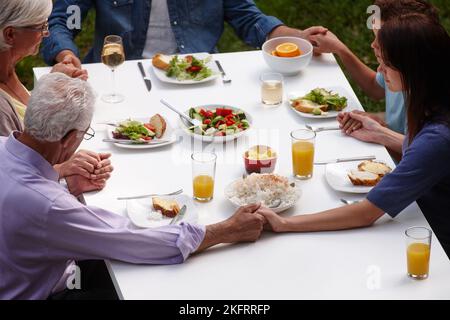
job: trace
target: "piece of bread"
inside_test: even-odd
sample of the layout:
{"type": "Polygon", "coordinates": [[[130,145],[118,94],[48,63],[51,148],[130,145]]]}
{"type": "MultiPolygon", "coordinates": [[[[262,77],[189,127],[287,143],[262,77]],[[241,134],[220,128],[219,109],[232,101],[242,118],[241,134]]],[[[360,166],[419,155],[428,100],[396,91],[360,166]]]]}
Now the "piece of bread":
{"type": "Polygon", "coordinates": [[[172,58],[171,56],[163,55],[165,54],[161,54],[157,53],[152,59],[152,65],[159,69],[166,70],[170,67],[170,62],[172,58]]]}
{"type": "Polygon", "coordinates": [[[160,210],[163,215],[172,218],[176,216],[179,213],[180,209],[179,205],[175,200],[159,198],[157,197],[153,197],[152,200],[153,206],[155,210],[160,210]]]}
{"type": "Polygon", "coordinates": [[[149,123],[155,128],[156,138],[160,138],[164,135],[166,128],[167,125],[165,120],[164,119],[160,114],[157,114],[150,118],[150,119],[149,123]]]}
{"type": "Polygon", "coordinates": [[[348,176],[354,186],[374,186],[379,182],[381,178],[379,175],[369,172],[356,170],[352,170],[348,175],[348,176]]]}
{"type": "Polygon", "coordinates": [[[327,105],[320,105],[316,103],[309,100],[300,99],[298,100],[294,100],[292,104],[292,105],[297,111],[305,113],[313,113],[313,110],[318,109],[319,109],[324,112],[325,112],[329,109],[327,105]]]}
{"type": "Polygon", "coordinates": [[[393,170],[392,169],[384,163],[370,160],[371,161],[364,161],[358,165],[358,169],[361,171],[371,172],[370,173],[376,174],[381,177],[380,178],[389,173],[393,170]]]}

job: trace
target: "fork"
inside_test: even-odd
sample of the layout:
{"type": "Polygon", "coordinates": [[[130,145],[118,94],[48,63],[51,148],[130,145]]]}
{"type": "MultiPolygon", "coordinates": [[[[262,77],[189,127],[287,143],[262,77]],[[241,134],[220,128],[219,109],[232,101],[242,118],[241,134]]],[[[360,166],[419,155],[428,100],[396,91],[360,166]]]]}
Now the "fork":
{"type": "Polygon", "coordinates": [[[317,132],[326,131],[336,130],[340,130],[339,126],[320,127],[314,127],[308,124],[305,124],[305,127],[308,129],[313,131],[317,133],[317,132]]]}

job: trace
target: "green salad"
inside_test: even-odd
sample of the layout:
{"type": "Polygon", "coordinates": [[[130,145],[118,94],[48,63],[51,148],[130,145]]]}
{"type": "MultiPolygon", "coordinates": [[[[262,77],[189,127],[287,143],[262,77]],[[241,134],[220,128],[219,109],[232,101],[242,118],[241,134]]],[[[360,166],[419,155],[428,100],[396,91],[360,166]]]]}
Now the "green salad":
{"type": "Polygon", "coordinates": [[[128,120],[119,123],[118,125],[112,133],[114,139],[121,139],[146,142],[154,139],[155,135],[155,128],[149,123],[144,123],[137,121],[132,120],[128,120]]]}
{"type": "Polygon", "coordinates": [[[180,81],[189,80],[200,81],[214,75],[211,69],[207,67],[207,63],[211,60],[211,56],[205,59],[198,59],[191,55],[186,56],[181,58],[175,55],[170,62],[170,65],[166,72],[166,76],[175,78],[180,81]]]}

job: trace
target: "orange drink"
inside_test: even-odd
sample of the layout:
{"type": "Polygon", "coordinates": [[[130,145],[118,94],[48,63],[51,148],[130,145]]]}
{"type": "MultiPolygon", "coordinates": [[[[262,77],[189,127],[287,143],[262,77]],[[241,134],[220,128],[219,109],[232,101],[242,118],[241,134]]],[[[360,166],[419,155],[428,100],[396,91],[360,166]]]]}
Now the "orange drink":
{"type": "Polygon", "coordinates": [[[429,271],[430,249],[431,247],[431,232],[429,229],[422,227],[413,227],[406,230],[407,244],[407,272],[408,276],[414,279],[425,279],[428,277],[429,271]]]}
{"type": "Polygon", "coordinates": [[[193,180],[193,188],[194,198],[199,199],[197,200],[206,199],[203,201],[208,201],[213,198],[214,186],[214,180],[211,176],[205,175],[198,175],[200,176],[196,176],[193,180]]]}
{"type": "Polygon", "coordinates": [[[299,130],[291,132],[292,142],[292,153],[293,173],[296,178],[304,180],[309,179],[313,176],[314,155],[315,145],[314,147],[315,134],[313,131],[304,129],[299,130]]]}
{"type": "Polygon", "coordinates": [[[207,202],[212,200],[214,191],[214,185],[216,162],[216,156],[214,153],[202,152],[194,153],[191,155],[192,161],[193,190],[193,196],[195,200],[202,202],[207,202]]]}

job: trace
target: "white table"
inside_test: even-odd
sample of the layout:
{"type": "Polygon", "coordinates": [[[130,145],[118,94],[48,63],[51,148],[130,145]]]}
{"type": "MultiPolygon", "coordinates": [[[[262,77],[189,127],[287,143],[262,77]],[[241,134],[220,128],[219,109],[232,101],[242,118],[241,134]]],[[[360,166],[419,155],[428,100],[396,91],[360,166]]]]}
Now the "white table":
{"type": "MultiPolygon", "coordinates": [[[[417,206],[413,204],[394,220],[385,216],[370,228],[346,231],[293,234],[266,234],[256,243],[217,247],[190,258],[184,264],[167,266],[135,265],[114,261],[106,261],[120,298],[125,299],[446,299],[450,298],[450,263],[437,239],[433,238],[429,280],[420,282],[408,279],[405,274],[406,268],[404,230],[413,225],[429,226],[417,206]]],[[[218,154],[218,162],[214,200],[207,204],[197,204],[201,224],[209,224],[230,217],[234,210],[223,194],[224,187],[244,173],[242,154],[251,144],[268,144],[279,152],[277,174],[291,175],[290,131],[302,127],[305,122],[285,105],[275,108],[263,108],[260,103],[259,75],[268,70],[259,51],[215,55],[234,82],[230,85],[223,85],[221,81],[191,86],[169,85],[159,82],[150,68],[150,60],[143,60],[144,66],[152,78],[153,90],[148,94],[135,61],[128,61],[116,71],[117,86],[126,97],[125,103],[108,105],[98,100],[93,125],[97,132],[95,138],[82,144],[82,148],[111,153],[115,171],[105,190],[85,196],[88,202],[126,216],[125,202],[115,200],[119,196],[156,192],[172,191],[182,187],[186,194],[192,195],[190,154],[193,147],[202,148],[184,136],[184,140],[174,145],[157,149],[136,151],[121,149],[100,141],[106,136],[105,127],[95,123],[131,117],[149,117],[158,112],[168,119],[172,125],[177,126],[177,116],[160,104],[161,97],[183,110],[196,105],[221,103],[240,107],[253,116],[255,129],[237,142],[228,144],[225,151],[222,145],[214,145],[218,154]]],[[[313,59],[308,69],[299,75],[285,79],[285,92],[310,89],[319,86],[343,86],[357,99],[332,54],[313,59]]],[[[316,166],[313,179],[301,183],[303,195],[297,206],[284,214],[289,215],[311,213],[340,206],[339,198],[358,199],[363,197],[336,192],[328,186],[324,176],[324,166],[316,166]]],[[[384,147],[360,142],[334,131],[318,133],[315,160],[373,154],[393,165],[384,147]]],[[[102,94],[110,88],[110,70],[101,64],[84,65],[90,76],[89,81],[98,93],[102,94]]],[[[48,68],[36,68],[35,73],[36,79],[48,72],[48,68]]],[[[336,120],[312,121],[317,123],[330,124],[336,120]]]]}

